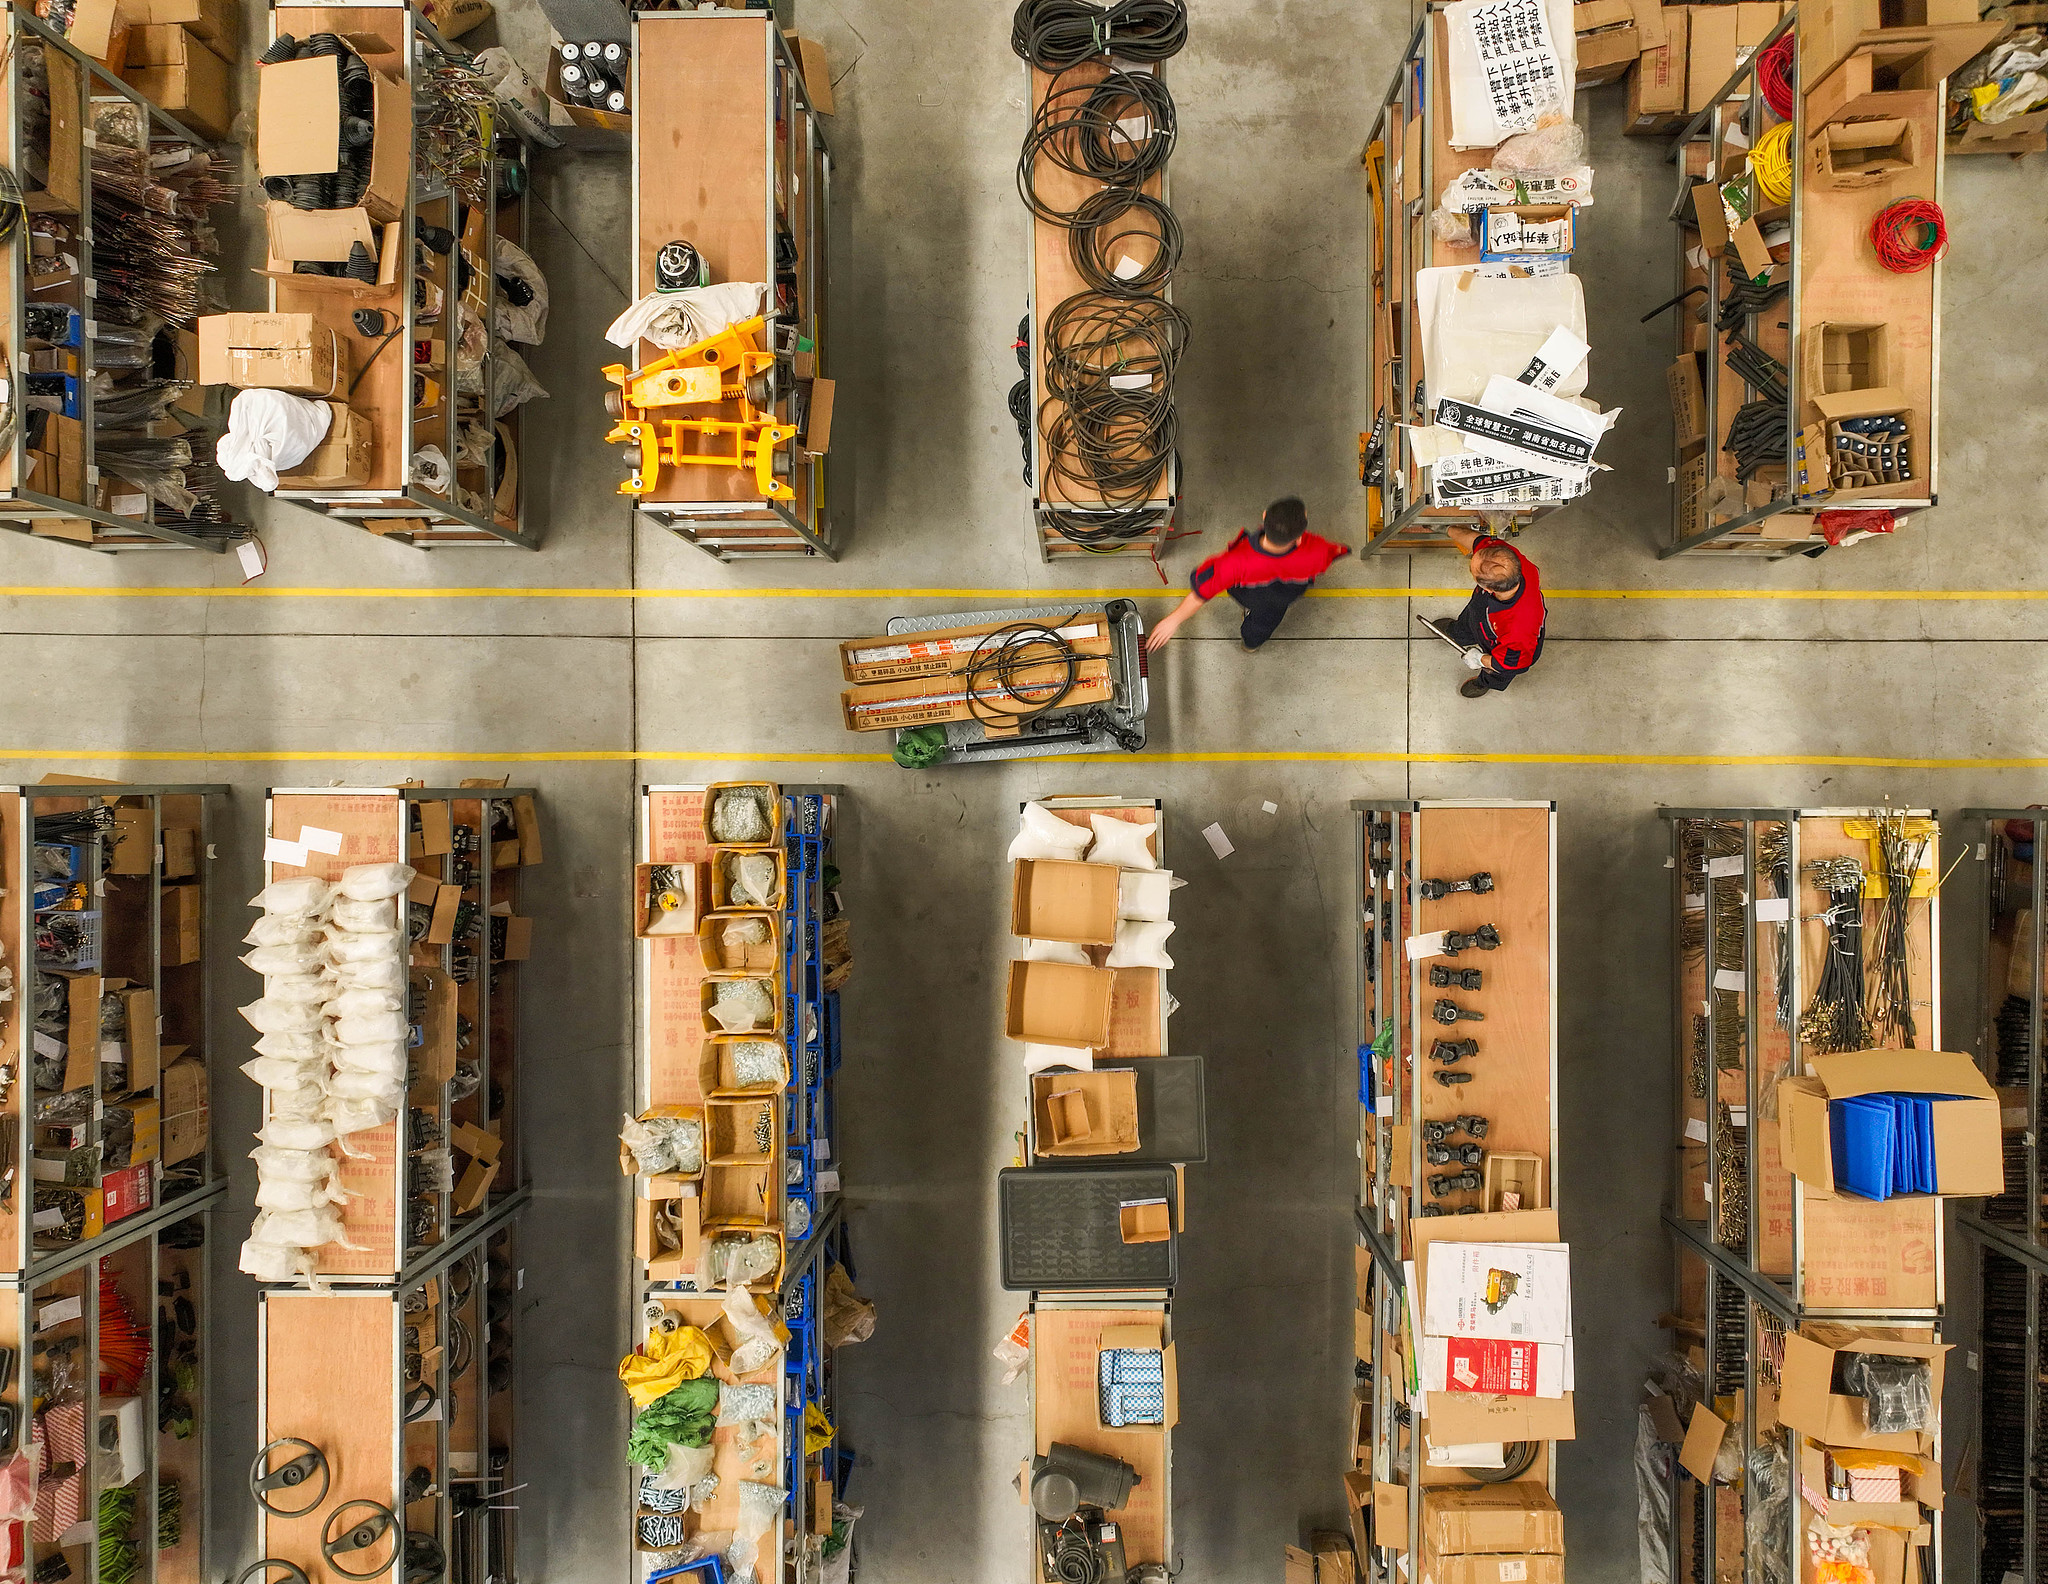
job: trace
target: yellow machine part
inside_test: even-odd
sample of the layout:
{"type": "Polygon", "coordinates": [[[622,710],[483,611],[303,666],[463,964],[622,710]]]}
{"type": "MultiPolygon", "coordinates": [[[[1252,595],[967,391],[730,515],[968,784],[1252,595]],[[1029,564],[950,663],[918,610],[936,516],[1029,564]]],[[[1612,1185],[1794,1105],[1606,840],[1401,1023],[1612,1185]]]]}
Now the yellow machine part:
{"type": "Polygon", "coordinates": [[[662,466],[702,465],[752,468],[759,493],[771,500],[794,499],[795,489],[773,476],[774,450],[797,433],[795,428],[754,405],[747,394],[751,379],[774,366],[776,354],[760,342],[768,324],[764,316],[734,324],[710,337],[674,351],[635,371],[615,364],[602,371],[617,390],[611,402],[617,420],[606,441],[636,448],[637,464],[618,492],[645,497],[658,487],[662,466]],[[737,417],[669,418],[656,414],[680,407],[715,407],[726,402],[737,405],[737,417]],[[684,436],[730,437],[731,450],[699,451],[685,449],[684,436]]]}

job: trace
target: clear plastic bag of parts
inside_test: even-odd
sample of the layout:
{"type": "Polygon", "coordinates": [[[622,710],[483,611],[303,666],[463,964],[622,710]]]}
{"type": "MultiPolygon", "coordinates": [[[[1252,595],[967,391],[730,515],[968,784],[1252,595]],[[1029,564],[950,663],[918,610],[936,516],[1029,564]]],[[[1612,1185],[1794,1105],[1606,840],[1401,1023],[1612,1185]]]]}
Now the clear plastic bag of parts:
{"type": "Polygon", "coordinates": [[[712,841],[723,844],[754,843],[768,840],[771,828],[769,817],[766,788],[744,786],[720,791],[713,799],[709,824],[712,841]]]}
{"type": "Polygon", "coordinates": [[[1634,1452],[1637,1500],[1639,1567],[1642,1584],[1670,1584],[1671,1467],[1675,1449],[1659,1438],[1649,1407],[1639,1407],[1634,1452]]]}
{"type": "Polygon", "coordinates": [[[777,1415],[777,1393],[774,1387],[766,1384],[720,1383],[716,1423],[720,1426],[750,1426],[741,1439],[751,1439],[772,1429],[777,1415]]]}
{"type": "Polygon", "coordinates": [[[773,995],[768,980],[751,978],[716,982],[710,1015],[727,1033],[772,1027],[775,1015],[773,995]]]}
{"type": "Polygon", "coordinates": [[[735,1584],[749,1584],[760,1577],[757,1567],[762,1545],[773,1528],[784,1503],[785,1493],[775,1486],[744,1480],[739,1487],[739,1514],[732,1543],[725,1553],[728,1577],[735,1584]]]}
{"type": "Polygon", "coordinates": [[[728,1294],[722,1306],[725,1321],[736,1340],[729,1366],[736,1375],[751,1374],[767,1366],[783,1349],[772,1322],[762,1314],[759,1301],[745,1288],[736,1286],[728,1294]]]}
{"type": "Polygon", "coordinates": [[[749,948],[767,944],[772,937],[766,920],[758,917],[742,917],[721,922],[718,932],[718,952],[721,962],[729,968],[746,965],[749,948]]]}
{"type": "Polygon", "coordinates": [[[734,1041],[730,1049],[734,1081],[741,1087],[770,1084],[778,1088],[786,1086],[789,1081],[789,1066],[785,1050],[779,1042],[771,1040],[750,1039],[734,1041]]]}
{"type": "Polygon", "coordinates": [[[777,871],[774,857],[768,853],[727,854],[724,859],[729,902],[736,907],[773,908],[777,901],[777,871]]]}
{"type": "Polygon", "coordinates": [[[780,1244],[772,1234],[722,1233],[703,1241],[697,1277],[698,1288],[706,1290],[743,1285],[773,1272],[780,1258],[780,1244]]]}
{"type": "Polygon", "coordinates": [[[1745,1518],[1745,1546],[1748,1563],[1748,1578],[1755,1584],[1791,1584],[1790,1559],[1785,1554],[1787,1508],[1791,1498],[1789,1461],[1783,1444],[1764,1440],[1750,1451],[1747,1461],[1749,1493],[1745,1518]]]}
{"type": "Polygon", "coordinates": [[[1850,1352],[1841,1368],[1842,1388],[1863,1398],[1869,1435],[1881,1435],[1928,1431],[1932,1426],[1931,1370],[1927,1360],[1864,1352],[1850,1352]]]}
{"type": "Polygon", "coordinates": [[[643,1121],[627,1116],[620,1132],[621,1140],[633,1154],[639,1172],[650,1175],[670,1173],[693,1174],[702,1169],[702,1127],[699,1119],[692,1117],[657,1117],[643,1121]]]}
{"type": "Polygon", "coordinates": [[[690,1447],[671,1442],[663,1469],[645,1474],[642,1483],[643,1505],[648,1490],[653,1489],[682,1493],[688,1505],[695,1505],[695,1488],[709,1477],[715,1487],[715,1477],[710,1473],[716,1450],[708,1440],[702,1447],[690,1447]]]}

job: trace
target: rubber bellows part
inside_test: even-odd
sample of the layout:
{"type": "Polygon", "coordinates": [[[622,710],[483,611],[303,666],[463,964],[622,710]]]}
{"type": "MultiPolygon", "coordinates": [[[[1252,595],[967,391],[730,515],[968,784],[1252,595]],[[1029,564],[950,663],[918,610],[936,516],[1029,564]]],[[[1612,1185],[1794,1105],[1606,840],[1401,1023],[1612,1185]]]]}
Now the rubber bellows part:
{"type": "Polygon", "coordinates": [[[259,59],[262,65],[278,64],[295,58],[299,48],[298,40],[288,34],[280,34],[259,59]]]}
{"type": "Polygon", "coordinates": [[[374,284],[377,277],[377,263],[370,251],[361,241],[352,242],[346,272],[348,278],[364,284],[374,284]]]}

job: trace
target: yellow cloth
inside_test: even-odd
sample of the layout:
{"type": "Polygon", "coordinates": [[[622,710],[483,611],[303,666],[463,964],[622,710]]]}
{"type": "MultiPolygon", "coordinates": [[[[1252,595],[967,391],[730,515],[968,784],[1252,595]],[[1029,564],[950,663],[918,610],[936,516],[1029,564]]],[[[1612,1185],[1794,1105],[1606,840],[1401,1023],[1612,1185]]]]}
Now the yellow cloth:
{"type": "Polygon", "coordinates": [[[818,1403],[808,1403],[805,1408],[804,1420],[805,1428],[805,1457],[809,1458],[830,1444],[836,1435],[836,1429],[826,1417],[818,1403]]]}
{"type": "Polygon", "coordinates": [[[617,1371],[636,1408],[643,1408],[687,1380],[699,1378],[710,1368],[713,1352],[709,1338],[698,1328],[685,1326],[669,1332],[656,1331],[649,1335],[644,1351],[623,1357],[617,1371]]]}

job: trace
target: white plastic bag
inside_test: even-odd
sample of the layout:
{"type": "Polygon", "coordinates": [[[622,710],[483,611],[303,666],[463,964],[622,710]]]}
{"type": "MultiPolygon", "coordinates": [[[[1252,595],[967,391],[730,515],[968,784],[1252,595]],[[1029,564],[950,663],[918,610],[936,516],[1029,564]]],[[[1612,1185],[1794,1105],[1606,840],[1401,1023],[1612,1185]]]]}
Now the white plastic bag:
{"type": "Polygon", "coordinates": [[[1022,809],[1020,828],[1008,851],[1008,861],[1048,859],[1079,860],[1094,838],[1091,831],[1061,819],[1036,802],[1027,802],[1022,809]]]}
{"type": "Polygon", "coordinates": [[[402,1089],[401,1081],[392,1075],[375,1071],[339,1067],[326,1079],[325,1090],[329,1097],[347,1101],[382,1100],[394,1103],[402,1089]]]}
{"type": "Polygon", "coordinates": [[[238,1009],[243,1018],[261,1033],[298,1034],[316,1032],[322,1021],[322,1013],[317,1005],[293,1005],[264,998],[238,1009]]]}
{"type": "Polygon", "coordinates": [[[334,982],[325,975],[310,974],[287,976],[266,976],[264,999],[278,1005],[323,1008],[334,987],[334,982]]]}
{"type": "Polygon", "coordinates": [[[320,927],[317,919],[307,916],[283,914],[263,914],[256,919],[243,939],[245,944],[258,947],[303,945],[317,941],[320,927]]]}
{"type": "Polygon", "coordinates": [[[1172,872],[1157,869],[1146,871],[1126,869],[1120,873],[1118,912],[1119,919],[1161,922],[1169,917],[1171,892],[1187,883],[1177,879],[1172,872]]]}
{"type": "Polygon", "coordinates": [[[343,872],[338,885],[340,896],[359,902],[375,901],[394,897],[407,888],[416,876],[416,871],[408,865],[396,862],[352,866],[343,872]]]}
{"type": "Polygon", "coordinates": [[[394,1118],[397,1110],[396,1102],[376,1098],[353,1098],[329,1096],[326,1116],[338,1138],[344,1139],[355,1133],[380,1127],[394,1118]]]}
{"type": "Polygon", "coordinates": [[[767,287],[761,282],[727,282],[672,291],[652,291],[624,310],[605,332],[607,342],[629,350],[643,339],[664,350],[677,350],[708,338],[733,325],[761,315],[765,311],[767,287]]]}
{"type": "Polygon", "coordinates": [[[408,1060],[406,1043],[402,1040],[392,1040],[340,1045],[333,1047],[333,1062],[336,1069],[383,1074],[387,1076],[403,1075],[408,1060]]]}
{"type": "Polygon", "coordinates": [[[257,1057],[243,1064],[240,1070],[260,1086],[271,1089],[291,1089],[324,1076],[324,1063],[295,1061],[277,1057],[257,1057]]]}
{"type": "Polygon", "coordinates": [[[506,341],[537,345],[544,341],[548,317],[549,291],[547,279],[528,254],[514,242],[500,235],[496,240],[493,267],[495,277],[511,276],[525,283],[532,293],[532,300],[523,307],[513,304],[500,287],[496,292],[495,332],[506,341]]]}
{"type": "Polygon", "coordinates": [[[388,1011],[356,1016],[346,1016],[336,1019],[334,1025],[334,1038],[340,1045],[379,1044],[408,1038],[408,1025],[402,1013],[388,1011]]]}
{"type": "Polygon", "coordinates": [[[334,903],[330,916],[332,924],[338,929],[351,932],[394,931],[398,925],[395,896],[359,901],[344,896],[334,903]]]}
{"type": "Polygon", "coordinates": [[[282,1058],[302,1062],[318,1057],[325,1059],[326,1044],[317,1033],[265,1033],[255,1043],[254,1050],[261,1056],[282,1058]]]}
{"type": "Polygon", "coordinates": [[[1098,813],[1090,816],[1095,842],[1090,852],[1090,861],[1138,870],[1158,869],[1158,861],[1150,849],[1149,840],[1157,829],[1156,822],[1140,823],[1098,813]]]}
{"type": "MultiPolygon", "coordinates": [[[[768,1366],[783,1349],[772,1322],[762,1314],[756,1297],[746,1287],[734,1286],[727,1294],[722,1307],[724,1320],[735,1340],[730,1367],[735,1375],[751,1374],[768,1366]]],[[[722,1388],[720,1401],[721,1423],[724,1409],[724,1393],[722,1388]]]]}
{"type": "Polygon", "coordinates": [[[316,876],[302,875],[271,881],[249,904],[262,909],[267,914],[292,915],[317,915],[325,912],[333,895],[333,888],[329,882],[316,876]]]}
{"type": "Polygon", "coordinates": [[[1031,939],[1026,939],[1021,957],[1022,961],[1060,963],[1082,966],[1091,966],[1091,961],[1085,949],[1077,944],[1031,939]]]}
{"type": "Polygon", "coordinates": [[[334,964],[369,961],[383,958],[394,958],[398,950],[398,932],[330,932],[326,942],[326,953],[334,964]]]}
{"type": "Polygon", "coordinates": [[[1177,926],[1170,922],[1119,921],[1115,940],[1109,951],[1105,966],[1112,968],[1147,968],[1170,969],[1175,965],[1164,949],[1164,943],[1177,926]]]}
{"type": "Polygon", "coordinates": [[[395,955],[380,955],[366,960],[335,963],[331,970],[337,990],[356,990],[360,989],[401,990],[406,983],[404,966],[395,955]]]}
{"type": "MultiPolygon", "coordinates": [[[[338,1019],[356,1019],[401,1012],[405,1006],[404,997],[392,990],[367,988],[352,988],[331,994],[326,1004],[329,1016],[338,1019]]],[[[366,1043],[360,1040],[337,1034],[342,1043],[366,1043]]]]}
{"type": "Polygon", "coordinates": [[[264,1145],[296,1150],[316,1150],[332,1142],[336,1136],[333,1127],[324,1121],[306,1122],[272,1118],[256,1136],[264,1145]]]}
{"type": "Polygon", "coordinates": [[[325,438],[333,418],[327,403],[272,389],[246,389],[237,392],[230,407],[227,427],[216,445],[216,459],[223,473],[231,480],[245,480],[266,493],[276,490],[281,472],[288,472],[309,457],[325,438]]]}
{"type": "Polygon", "coordinates": [[[334,1176],[336,1169],[334,1158],[323,1150],[292,1149],[268,1145],[260,1145],[247,1155],[256,1165],[260,1180],[286,1180],[323,1184],[334,1176]]]}

